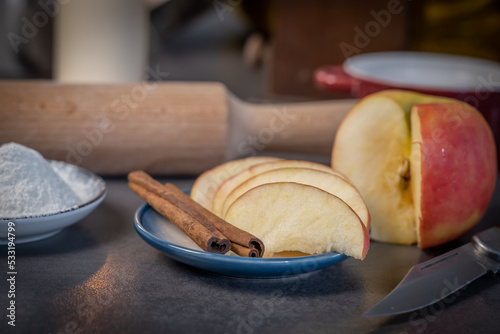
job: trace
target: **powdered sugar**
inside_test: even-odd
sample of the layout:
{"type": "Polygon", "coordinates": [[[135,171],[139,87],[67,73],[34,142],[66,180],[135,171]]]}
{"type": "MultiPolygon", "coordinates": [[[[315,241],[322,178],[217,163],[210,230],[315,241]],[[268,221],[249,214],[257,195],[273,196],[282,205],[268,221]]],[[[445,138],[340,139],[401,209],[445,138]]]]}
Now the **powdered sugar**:
{"type": "Polygon", "coordinates": [[[72,209],[96,196],[99,191],[88,179],[82,180],[85,175],[79,174],[76,167],[62,163],[54,162],[50,163],[37,151],[16,143],[9,143],[0,146],[0,217],[24,217],[44,215],[72,209]]]}
{"type": "Polygon", "coordinates": [[[104,186],[102,180],[96,177],[90,177],[89,175],[83,174],[80,169],[73,165],[58,161],[50,161],[51,166],[61,179],[67,183],[73,191],[79,198],[82,203],[86,203],[92,200],[100,193],[104,186]]]}

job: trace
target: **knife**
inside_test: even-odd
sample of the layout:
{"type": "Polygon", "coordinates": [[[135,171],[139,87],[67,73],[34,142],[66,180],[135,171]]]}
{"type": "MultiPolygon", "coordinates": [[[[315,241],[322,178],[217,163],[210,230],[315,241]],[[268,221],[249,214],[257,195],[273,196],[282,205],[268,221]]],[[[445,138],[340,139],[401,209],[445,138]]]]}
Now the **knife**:
{"type": "Polygon", "coordinates": [[[426,307],[445,299],[473,281],[489,272],[496,274],[500,268],[500,225],[483,231],[474,235],[471,242],[437,257],[412,267],[408,273],[394,290],[377,304],[367,311],[363,316],[385,316],[406,313],[426,307]]]}
{"type": "Polygon", "coordinates": [[[38,150],[46,159],[62,160],[91,170],[100,174],[111,175],[126,174],[133,170],[141,169],[153,174],[198,174],[225,161],[245,156],[282,154],[329,160],[336,131],[341,121],[347,113],[358,101],[354,99],[284,103],[252,103],[241,100],[232,94],[223,84],[215,82],[194,82],[154,81],[150,82],[95,84],[65,83],[47,80],[0,80],[0,145],[7,142],[14,141],[38,150]]]}

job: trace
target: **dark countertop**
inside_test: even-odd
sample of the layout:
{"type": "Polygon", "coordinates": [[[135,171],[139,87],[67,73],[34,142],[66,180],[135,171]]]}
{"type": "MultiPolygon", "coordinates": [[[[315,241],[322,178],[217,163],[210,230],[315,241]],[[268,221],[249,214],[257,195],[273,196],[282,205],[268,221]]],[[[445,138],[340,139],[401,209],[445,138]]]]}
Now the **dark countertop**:
{"type": "MultiPolygon", "coordinates": [[[[372,242],[367,258],[363,262],[349,259],[323,270],[299,276],[277,279],[244,279],[219,276],[176,262],[145,243],[133,228],[133,214],[143,201],[128,189],[125,179],[106,179],[108,191],[106,199],[95,211],[81,221],[53,237],[41,241],[16,245],[16,328],[8,326],[6,317],[7,297],[7,250],[5,246],[0,247],[0,261],[3,265],[0,293],[1,316],[0,333],[263,333],[496,333],[500,332],[498,313],[500,306],[500,285],[497,277],[489,274],[460,291],[453,302],[411,313],[389,317],[362,318],[362,314],[392,290],[412,266],[469,241],[472,234],[497,223],[500,216],[500,190],[498,186],[486,215],[475,229],[460,239],[445,246],[423,251],[414,246],[401,246],[372,242]]],[[[166,179],[182,189],[189,189],[194,179],[188,178],[166,179]]]]}

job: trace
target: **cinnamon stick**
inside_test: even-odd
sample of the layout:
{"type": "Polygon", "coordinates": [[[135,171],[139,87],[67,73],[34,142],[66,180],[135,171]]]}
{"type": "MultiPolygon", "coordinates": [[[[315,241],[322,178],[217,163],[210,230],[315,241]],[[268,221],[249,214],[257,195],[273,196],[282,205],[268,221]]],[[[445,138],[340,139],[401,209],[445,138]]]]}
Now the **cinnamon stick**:
{"type": "Polygon", "coordinates": [[[259,252],[256,248],[251,248],[240,245],[236,243],[231,243],[231,250],[235,253],[241,256],[248,257],[262,257],[259,252]]]}
{"type": "MultiPolygon", "coordinates": [[[[153,193],[164,201],[169,203],[194,219],[198,224],[208,231],[221,234],[231,241],[231,250],[241,256],[262,257],[264,253],[264,245],[261,240],[249,233],[240,229],[217,216],[193,200],[174,185],[169,183],[163,185],[156,181],[143,171],[136,171],[130,173],[128,177],[130,184],[139,186],[153,193]]],[[[185,233],[191,237],[186,231],[185,233]]]]}
{"type": "MultiPolygon", "coordinates": [[[[258,257],[262,257],[265,249],[262,241],[247,231],[242,230],[219,217],[192,199],[174,185],[170,183],[165,184],[165,186],[174,196],[173,203],[174,203],[190,214],[196,211],[204,217],[217,229],[231,241],[233,246],[236,243],[246,248],[254,249],[258,252],[258,257]]],[[[248,256],[243,254],[254,254],[249,252],[249,250],[239,248],[234,251],[233,247],[231,249],[240,256],[248,256]]]]}
{"type": "Polygon", "coordinates": [[[157,211],[162,215],[166,217],[178,227],[187,235],[199,246],[206,251],[215,253],[224,254],[230,250],[231,244],[226,237],[216,230],[207,228],[207,227],[200,223],[193,217],[170,202],[163,199],[158,194],[143,186],[132,181],[129,181],[129,187],[135,192],[157,211]]]}

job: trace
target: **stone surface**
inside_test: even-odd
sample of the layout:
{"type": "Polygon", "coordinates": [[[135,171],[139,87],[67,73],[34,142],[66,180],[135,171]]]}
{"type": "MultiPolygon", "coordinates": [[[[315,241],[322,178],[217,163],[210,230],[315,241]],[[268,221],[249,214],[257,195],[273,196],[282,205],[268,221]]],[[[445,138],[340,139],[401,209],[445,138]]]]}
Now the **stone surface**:
{"type": "MultiPolygon", "coordinates": [[[[435,307],[393,317],[363,318],[362,314],[391,291],[405,275],[410,267],[469,241],[472,234],[498,223],[500,212],[500,190],[497,186],[493,200],[482,222],[467,235],[445,246],[423,251],[414,246],[399,246],[373,242],[364,262],[350,259],[318,272],[284,279],[242,279],[218,276],[176,262],[145,243],[134,230],[133,221],[134,211],[144,202],[128,189],[124,178],[107,179],[108,194],[103,203],[88,217],[51,238],[38,242],[16,245],[16,328],[8,326],[6,317],[7,293],[7,247],[0,246],[0,263],[4,264],[0,277],[1,333],[279,333],[466,333],[470,332],[497,333],[500,328],[497,319],[497,311],[500,307],[500,288],[498,277],[487,275],[461,291],[453,302],[444,304],[444,308],[435,307]]],[[[182,189],[189,189],[194,179],[167,179],[182,189]]]]}

